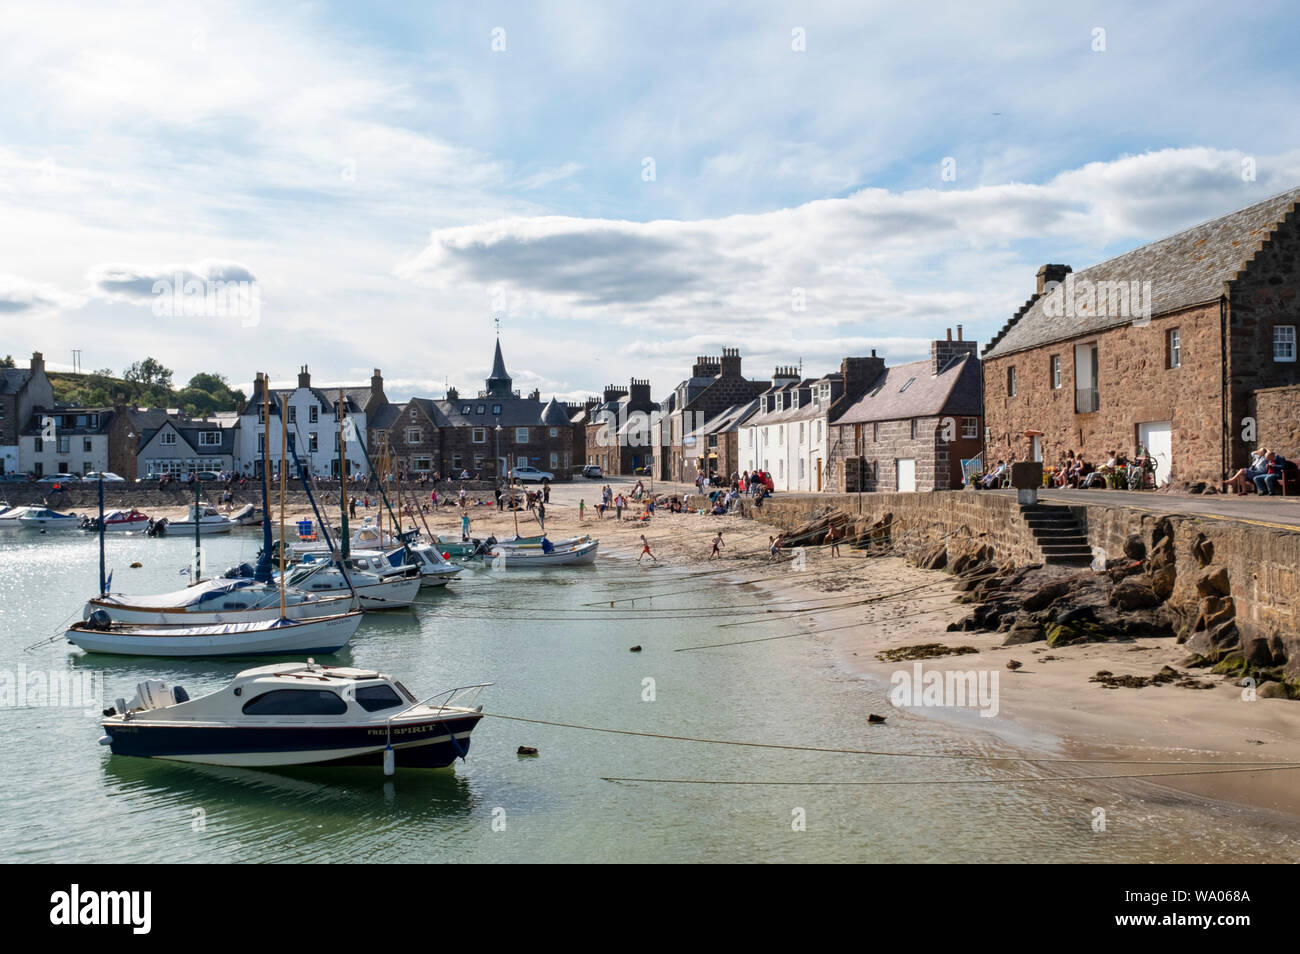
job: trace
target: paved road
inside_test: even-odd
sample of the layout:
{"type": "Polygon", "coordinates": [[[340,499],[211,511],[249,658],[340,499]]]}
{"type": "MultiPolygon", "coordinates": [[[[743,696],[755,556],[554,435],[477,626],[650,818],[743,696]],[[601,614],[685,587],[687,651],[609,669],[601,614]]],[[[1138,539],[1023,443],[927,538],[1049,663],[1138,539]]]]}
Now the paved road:
{"type": "MultiPolygon", "coordinates": [[[[1214,495],[1181,495],[1134,491],[1095,489],[1069,490],[1039,490],[1040,502],[1080,505],[1119,507],[1149,512],[1204,516],[1209,518],[1232,520],[1290,529],[1300,528],[1300,497],[1214,495]]],[[[996,493],[1015,497],[1015,490],[979,491],[979,493],[996,493]]]]}

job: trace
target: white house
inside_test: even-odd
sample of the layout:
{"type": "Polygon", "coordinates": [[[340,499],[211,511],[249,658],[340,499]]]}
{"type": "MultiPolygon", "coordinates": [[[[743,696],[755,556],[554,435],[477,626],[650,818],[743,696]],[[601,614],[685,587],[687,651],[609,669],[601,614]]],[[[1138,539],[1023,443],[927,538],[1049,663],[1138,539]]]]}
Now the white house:
{"type": "Polygon", "coordinates": [[[139,450],[136,457],[137,477],[183,476],[192,472],[227,472],[235,469],[235,452],[239,430],[239,415],[224,414],[202,419],[189,419],[169,414],[158,421],[148,421],[143,413],[135,417],[141,426],[139,450]]]}
{"type": "MultiPolygon", "coordinates": [[[[288,430],[298,457],[313,475],[334,476],[338,474],[339,423],[336,410],[339,400],[339,387],[313,388],[307,366],[300,369],[297,388],[270,390],[271,419],[270,452],[273,470],[277,469],[281,443],[279,411],[281,396],[287,396],[288,430]]],[[[266,439],[263,393],[267,383],[259,372],[255,381],[252,396],[240,412],[234,454],[235,467],[250,475],[260,473],[266,439]]],[[[343,413],[348,431],[347,474],[368,474],[364,453],[357,442],[367,440],[366,412],[344,388],[343,413]]]]}

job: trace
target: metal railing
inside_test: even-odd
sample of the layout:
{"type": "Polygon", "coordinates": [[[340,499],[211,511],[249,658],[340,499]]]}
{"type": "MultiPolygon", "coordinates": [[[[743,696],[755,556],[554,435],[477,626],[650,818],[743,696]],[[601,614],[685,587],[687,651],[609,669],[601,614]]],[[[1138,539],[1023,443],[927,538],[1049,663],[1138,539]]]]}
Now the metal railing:
{"type": "Polygon", "coordinates": [[[1098,388],[1076,388],[1076,413],[1089,413],[1096,412],[1099,408],[1099,397],[1098,388]]]}

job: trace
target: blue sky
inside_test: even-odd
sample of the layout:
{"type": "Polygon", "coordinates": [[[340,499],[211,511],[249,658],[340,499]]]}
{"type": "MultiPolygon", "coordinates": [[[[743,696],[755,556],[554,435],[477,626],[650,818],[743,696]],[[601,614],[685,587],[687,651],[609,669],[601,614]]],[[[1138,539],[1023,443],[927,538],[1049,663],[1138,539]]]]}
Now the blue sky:
{"type": "Polygon", "coordinates": [[[638,375],[666,393],[697,355],[739,346],[751,377],[797,361],[817,375],[874,346],[894,364],[918,357],[953,324],[986,341],[1032,290],[1036,268],[1049,261],[1081,266],[1300,184],[1295,19],[1284,4],[1002,5],[730,4],[79,4],[18,2],[0,20],[5,107],[0,111],[0,353],[42,351],[55,367],[81,348],[83,367],[120,369],[148,353],[175,368],[178,378],[213,369],[245,387],[259,369],[287,382],[305,362],[318,383],[362,382],[382,367],[391,397],[441,396],[445,382],[477,389],[491,362],[494,311],[516,386],[574,397],[638,375]],[[180,273],[196,278],[248,276],[259,290],[257,318],[155,315],[152,281],[180,273]]]}

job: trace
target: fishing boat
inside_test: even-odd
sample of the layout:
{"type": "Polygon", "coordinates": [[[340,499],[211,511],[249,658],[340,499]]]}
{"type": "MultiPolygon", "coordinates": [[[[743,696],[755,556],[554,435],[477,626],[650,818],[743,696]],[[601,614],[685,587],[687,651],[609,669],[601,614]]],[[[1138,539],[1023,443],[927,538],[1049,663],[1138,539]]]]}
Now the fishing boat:
{"type": "Polygon", "coordinates": [[[386,554],[385,558],[391,565],[398,566],[409,563],[419,569],[422,587],[437,587],[444,586],[463,571],[463,567],[452,564],[444,555],[435,548],[427,544],[416,544],[399,548],[386,554]]]}
{"type": "Polygon", "coordinates": [[[501,545],[490,538],[484,544],[479,555],[482,560],[507,568],[540,568],[557,566],[584,565],[593,563],[597,555],[598,541],[590,538],[567,546],[551,545],[546,541],[537,548],[513,548],[501,545]]]}
{"type": "Polygon", "coordinates": [[[145,530],[149,527],[151,520],[149,516],[133,508],[129,510],[110,510],[105,513],[102,520],[98,517],[86,516],[82,517],[80,524],[81,529],[97,533],[101,525],[106,532],[136,532],[145,530]]]}
{"type": "Polygon", "coordinates": [[[168,525],[168,534],[174,532],[179,534],[194,533],[196,521],[200,534],[228,533],[237,525],[228,517],[219,513],[213,506],[207,503],[189,504],[185,519],[171,521],[168,525]]]}
{"type": "Polygon", "coordinates": [[[516,550],[539,550],[544,548],[544,541],[549,542],[552,547],[559,549],[569,549],[589,542],[593,539],[588,535],[557,540],[550,540],[544,534],[533,537],[516,537],[511,539],[495,540],[494,546],[499,549],[516,550]]]}
{"type": "Polygon", "coordinates": [[[170,657],[196,657],[270,655],[306,653],[333,653],[343,648],[354,634],[363,614],[357,611],[308,619],[277,618],[266,620],[203,625],[153,625],[113,622],[105,610],[98,610],[88,619],[73,625],[66,632],[67,641],[89,653],[170,657]]]}
{"type": "MultiPolygon", "coordinates": [[[[221,579],[207,580],[171,593],[144,596],[107,593],[89,599],[83,609],[83,619],[89,619],[97,609],[106,612],[112,621],[125,624],[192,625],[266,621],[280,618],[280,590],[276,584],[258,582],[251,578],[221,579]]],[[[284,614],[288,619],[307,619],[350,612],[359,608],[356,599],[347,591],[335,596],[285,589],[284,614]]]]}
{"type": "Polygon", "coordinates": [[[16,518],[21,528],[39,530],[43,532],[74,530],[80,528],[80,518],[75,514],[61,514],[47,508],[28,508],[28,512],[16,518]]]}
{"type": "Polygon", "coordinates": [[[181,686],[168,687],[161,679],[140,683],[133,700],[118,699],[101,723],[105,734],[100,740],[113,754],[226,766],[257,767],[320,765],[382,765],[386,775],[398,768],[442,768],[467,755],[472,732],[482,717],[482,706],[473,706],[486,684],[446,690],[420,701],[395,678],[367,669],[323,666],[310,662],[267,666],[241,671],[227,687],[192,700],[181,686]]]}

